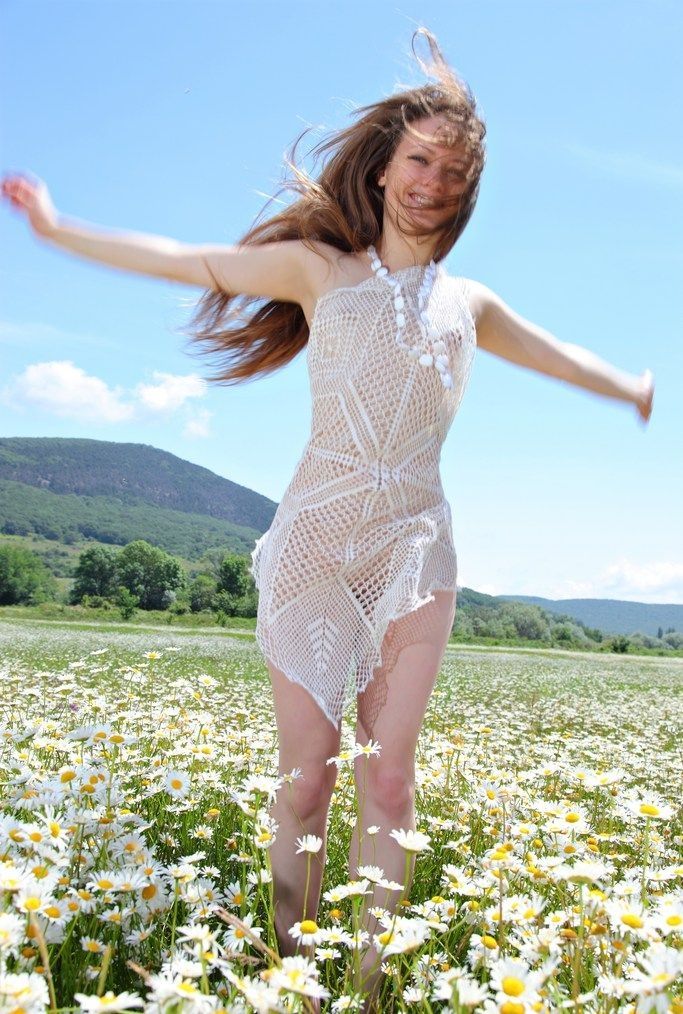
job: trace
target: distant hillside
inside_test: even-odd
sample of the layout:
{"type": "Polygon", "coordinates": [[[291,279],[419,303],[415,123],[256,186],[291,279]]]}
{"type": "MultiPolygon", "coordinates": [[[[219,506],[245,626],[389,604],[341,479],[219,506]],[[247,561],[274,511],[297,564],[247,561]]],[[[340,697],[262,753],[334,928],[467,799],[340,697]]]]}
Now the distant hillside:
{"type": "Polygon", "coordinates": [[[0,533],[7,535],[37,535],[67,544],[90,540],[119,545],[141,538],[188,559],[196,559],[211,547],[223,546],[242,553],[250,552],[256,538],[270,526],[277,504],[267,498],[171,454],[146,445],[63,438],[0,438],[0,533]]]}
{"type": "Polygon", "coordinates": [[[516,601],[539,606],[548,612],[568,615],[592,628],[598,628],[607,633],[628,635],[637,632],[657,636],[659,627],[666,631],[672,628],[683,633],[683,604],[674,604],[642,603],[623,600],[607,599],[574,599],[552,600],[542,597],[515,595],[499,595],[498,600],[516,601]]]}
{"type": "Polygon", "coordinates": [[[201,467],[150,445],[67,438],[0,438],[0,479],[18,482],[57,494],[114,497],[127,504],[143,503],[185,513],[206,515],[265,532],[272,519],[277,504],[267,498],[201,467]]]}

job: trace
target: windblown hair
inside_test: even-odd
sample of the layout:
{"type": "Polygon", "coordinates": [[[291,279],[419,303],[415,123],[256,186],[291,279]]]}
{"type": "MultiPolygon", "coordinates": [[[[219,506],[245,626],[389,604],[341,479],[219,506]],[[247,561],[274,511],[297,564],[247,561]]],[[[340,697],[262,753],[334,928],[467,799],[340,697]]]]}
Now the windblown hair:
{"type": "MultiPolygon", "coordinates": [[[[436,261],[443,259],[459,238],[474,211],[486,157],[484,142],[486,129],[469,86],[448,66],[432,33],[421,27],[414,34],[411,48],[424,74],[436,79],[436,83],[401,91],[379,102],[353,111],[359,121],[320,142],[311,152],[315,162],[323,156],[323,169],[316,181],[296,164],[296,150],[307,130],[296,140],[286,161],[292,173],[272,200],[284,191],[294,191],[299,198],[269,219],[253,226],[240,241],[240,245],[300,240],[310,247],[322,241],[344,253],[360,252],[379,242],[385,212],[383,191],[378,181],[406,130],[421,137],[412,123],[437,114],[448,122],[438,135],[439,142],[456,150],[463,167],[464,188],[453,204],[453,216],[440,229],[433,256],[436,261]],[[415,41],[421,34],[428,41],[432,59],[427,65],[415,52],[415,41]]],[[[206,291],[199,301],[185,332],[203,355],[219,355],[219,370],[207,379],[218,384],[233,384],[271,372],[291,361],[307,344],[309,329],[302,309],[298,304],[224,292],[206,264],[217,288],[206,291]]],[[[397,208],[397,225],[405,234],[409,231],[397,208]]]]}

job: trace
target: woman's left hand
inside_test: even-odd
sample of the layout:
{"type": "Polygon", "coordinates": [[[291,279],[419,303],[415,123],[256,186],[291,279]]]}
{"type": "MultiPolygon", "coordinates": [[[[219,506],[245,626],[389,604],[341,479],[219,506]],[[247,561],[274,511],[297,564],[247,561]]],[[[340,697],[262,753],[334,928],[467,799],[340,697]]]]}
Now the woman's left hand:
{"type": "Polygon", "coordinates": [[[652,410],[654,390],[654,381],[652,372],[646,369],[640,378],[641,384],[639,392],[636,398],[636,406],[641,419],[645,424],[649,421],[652,410]]]}

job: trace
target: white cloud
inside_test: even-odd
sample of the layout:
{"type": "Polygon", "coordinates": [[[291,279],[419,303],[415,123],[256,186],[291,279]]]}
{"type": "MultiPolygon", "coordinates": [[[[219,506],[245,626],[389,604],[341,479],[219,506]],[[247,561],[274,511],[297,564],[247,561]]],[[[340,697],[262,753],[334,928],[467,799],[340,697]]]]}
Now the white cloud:
{"type": "Polygon", "coordinates": [[[210,434],[210,429],[209,422],[213,415],[210,411],[202,409],[189,418],[183,430],[183,436],[190,438],[207,438],[210,434]]]}
{"type": "Polygon", "coordinates": [[[71,361],[64,360],[30,364],[16,379],[13,386],[8,389],[10,397],[17,397],[24,402],[60,416],[87,422],[102,422],[115,423],[130,419],[134,413],[134,406],[123,400],[121,388],[111,388],[100,378],[90,375],[71,361]]]}
{"type": "Polygon", "coordinates": [[[166,412],[175,410],[182,406],[189,398],[203,397],[207,389],[207,383],[198,374],[175,375],[154,370],[153,377],[156,383],[152,384],[139,383],[135,389],[135,395],[144,407],[155,412],[166,412]]]}
{"type": "Polygon", "coordinates": [[[635,563],[625,558],[621,558],[594,576],[584,581],[566,581],[556,587],[548,597],[557,598],[610,598],[660,603],[683,603],[683,564],[670,561],[654,561],[644,564],[635,563]]]}
{"type": "MultiPolygon", "coordinates": [[[[208,389],[208,383],[197,374],[179,375],[154,371],[152,383],[139,383],[134,389],[127,391],[119,387],[112,388],[101,378],[89,374],[69,360],[32,363],[0,391],[0,401],[20,410],[40,408],[57,416],[70,418],[86,423],[119,423],[146,416],[152,413],[166,416],[182,408],[190,399],[204,397],[208,389]]],[[[208,437],[211,413],[204,411],[190,416],[185,429],[186,436],[208,437]]]]}
{"type": "Polygon", "coordinates": [[[683,186],[683,168],[676,164],[657,161],[633,152],[608,151],[575,144],[567,143],[564,147],[572,154],[607,175],[647,182],[651,184],[679,187],[683,186]]]}

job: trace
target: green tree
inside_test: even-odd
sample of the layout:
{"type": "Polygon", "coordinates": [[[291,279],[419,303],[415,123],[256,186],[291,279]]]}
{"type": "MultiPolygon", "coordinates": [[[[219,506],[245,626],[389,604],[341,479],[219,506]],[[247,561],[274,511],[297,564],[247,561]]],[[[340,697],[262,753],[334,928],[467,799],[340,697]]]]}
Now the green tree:
{"type": "Polygon", "coordinates": [[[115,600],[120,612],[121,617],[125,620],[132,618],[136,613],[139,602],[138,598],[134,595],[125,587],[121,586],[119,589],[115,600]]]}
{"type": "Polygon", "coordinates": [[[521,638],[532,640],[546,640],[549,636],[549,626],[538,606],[515,603],[510,612],[516,635],[521,638]]]}
{"type": "Polygon", "coordinates": [[[245,595],[253,584],[253,580],[249,572],[249,558],[237,554],[229,553],[224,558],[220,566],[218,581],[218,590],[226,592],[230,595],[239,598],[245,595]]]}
{"type": "Polygon", "coordinates": [[[36,604],[55,597],[56,583],[40,558],[25,547],[11,544],[0,545],[0,605],[23,604],[36,604]]]}
{"type": "Polygon", "coordinates": [[[217,588],[216,580],[207,574],[198,574],[191,583],[188,590],[189,594],[190,607],[192,612],[200,612],[212,609],[217,588]]]}
{"type": "Polygon", "coordinates": [[[180,562],[169,554],[143,540],[137,540],[130,543],[120,551],[117,561],[118,583],[138,598],[140,609],[165,609],[173,600],[175,591],[184,585],[185,579],[180,562]]]}
{"type": "Polygon", "coordinates": [[[115,596],[118,587],[117,576],[117,552],[107,547],[99,546],[94,546],[85,550],[80,554],[75,573],[75,581],[70,596],[71,603],[80,603],[85,595],[106,598],[115,596]]]}

